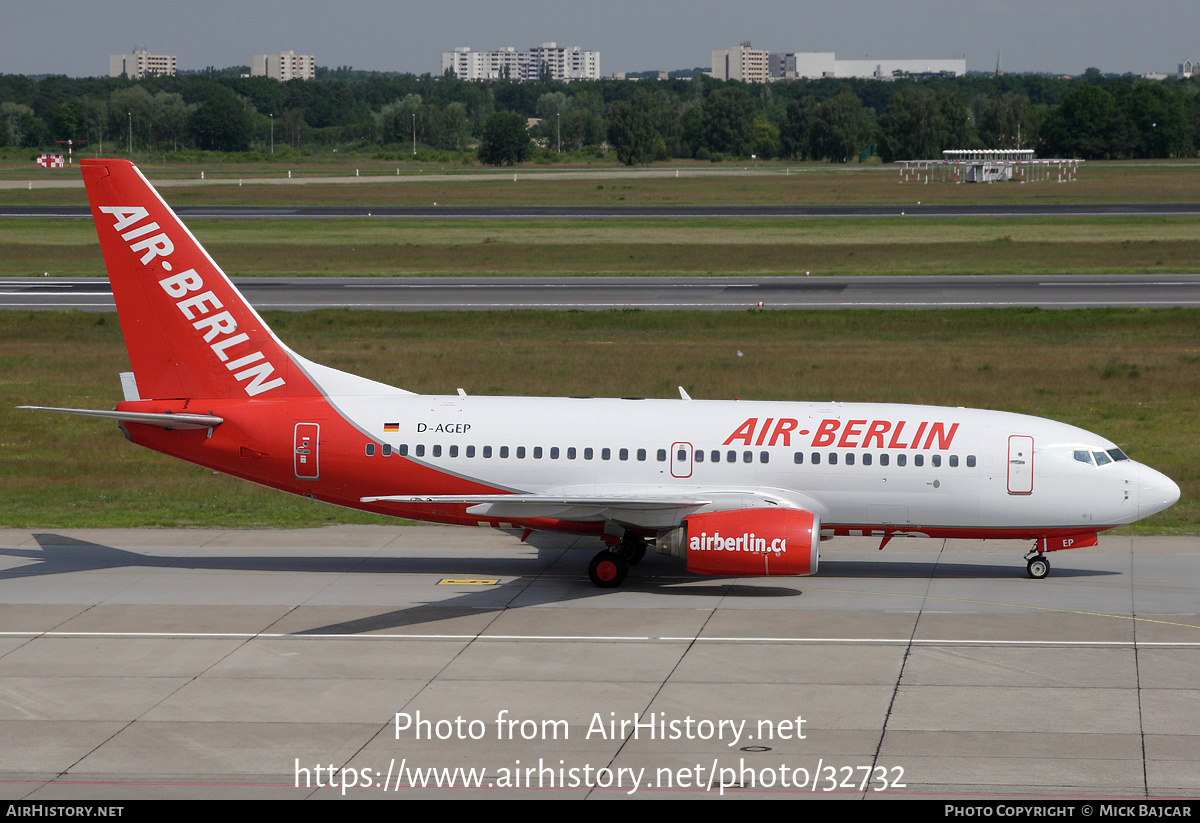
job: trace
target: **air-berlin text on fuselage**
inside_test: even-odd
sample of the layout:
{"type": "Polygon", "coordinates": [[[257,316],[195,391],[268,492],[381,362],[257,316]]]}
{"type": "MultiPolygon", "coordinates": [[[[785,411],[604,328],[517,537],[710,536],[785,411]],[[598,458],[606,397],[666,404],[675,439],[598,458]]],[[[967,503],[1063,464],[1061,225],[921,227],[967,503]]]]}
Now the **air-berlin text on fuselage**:
{"type": "Polygon", "coordinates": [[[748,533],[735,537],[722,537],[718,531],[711,535],[703,532],[699,535],[689,537],[689,550],[696,551],[734,551],[756,553],[765,553],[769,551],[778,554],[786,553],[786,538],[772,538],[769,543],[767,538],[758,537],[753,533],[748,533]]]}
{"type": "MultiPolygon", "coordinates": [[[[235,348],[249,341],[247,333],[237,333],[237,322],[229,311],[212,312],[225,306],[211,290],[185,297],[204,288],[203,278],[193,268],[161,278],[158,282],[186,319],[193,322],[193,328],[203,332],[203,338],[215,355],[242,385],[248,395],[253,396],[285,384],[284,378],[266,379],[276,370],[261,351],[246,352],[235,348]]],[[[174,244],[166,232],[162,231],[156,222],[142,223],[149,217],[148,210],[139,206],[101,206],[98,210],[115,218],[113,228],[128,244],[134,255],[141,253],[140,262],[145,267],[157,257],[162,258],[160,265],[164,271],[171,273],[173,266],[167,258],[174,250],[174,244]]]]}
{"type": "MultiPolygon", "coordinates": [[[[950,448],[959,424],[924,421],[850,419],[823,419],[812,434],[810,447],[819,447],[942,450],[950,448]]],[[[748,418],[729,435],[723,445],[738,443],[748,446],[791,446],[791,434],[795,433],[802,436],[811,434],[808,429],[799,430],[799,421],[791,418],[768,418],[760,422],[760,418],[748,418]]]]}

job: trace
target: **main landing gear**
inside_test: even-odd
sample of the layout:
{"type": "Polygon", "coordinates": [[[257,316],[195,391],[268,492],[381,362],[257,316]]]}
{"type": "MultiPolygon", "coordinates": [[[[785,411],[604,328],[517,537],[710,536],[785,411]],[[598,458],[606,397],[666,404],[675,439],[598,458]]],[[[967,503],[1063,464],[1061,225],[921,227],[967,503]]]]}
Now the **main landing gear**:
{"type": "Polygon", "coordinates": [[[600,551],[590,562],[588,571],[589,577],[594,585],[601,588],[615,588],[624,581],[630,567],[638,564],[645,555],[648,545],[644,538],[633,536],[624,536],[616,546],[600,551]]]}
{"type": "Polygon", "coordinates": [[[1023,557],[1027,560],[1027,573],[1030,578],[1037,580],[1045,578],[1048,574],[1050,570],[1050,564],[1044,553],[1040,553],[1034,550],[1023,557]]]}

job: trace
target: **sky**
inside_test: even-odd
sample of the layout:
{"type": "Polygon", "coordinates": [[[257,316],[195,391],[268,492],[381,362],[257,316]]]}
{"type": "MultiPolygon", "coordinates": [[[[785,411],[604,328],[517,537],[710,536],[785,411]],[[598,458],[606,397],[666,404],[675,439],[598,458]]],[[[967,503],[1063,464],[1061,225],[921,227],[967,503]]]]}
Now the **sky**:
{"type": "Polygon", "coordinates": [[[129,53],[137,43],[155,54],[176,54],[180,69],[249,65],[251,55],[289,50],[315,55],[318,66],[440,74],[440,54],[461,45],[485,51],[508,46],[524,49],[546,41],[600,52],[601,73],[709,67],[712,51],[747,41],[765,51],[832,51],[841,59],[966,57],[968,70],[994,71],[999,53],[1005,71],[1079,74],[1092,65],[1107,73],[1174,72],[1183,60],[1200,58],[1200,3],[1196,0],[899,0],[742,0],[720,3],[703,0],[605,0],[601,2],[526,0],[510,3],[451,0],[416,2],[409,0],[204,0],[187,3],[141,0],[109,0],[87,3],[69,0],[4,1],[0,19],[0,74],[64,74],[75,77],[107,75],[109,54],[129,53]]]}

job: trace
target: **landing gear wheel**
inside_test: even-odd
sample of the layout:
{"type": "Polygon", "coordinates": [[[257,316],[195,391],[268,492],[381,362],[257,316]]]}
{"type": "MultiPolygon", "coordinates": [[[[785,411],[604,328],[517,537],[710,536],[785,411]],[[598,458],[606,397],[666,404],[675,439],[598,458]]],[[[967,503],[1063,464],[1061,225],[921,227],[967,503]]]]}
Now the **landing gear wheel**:
{"type": "Polygon", "coordinates": [[[625,539],[621,541],[616,550],[629,566],[636,566],[644,557],[647,550],[647,544],[644,539],[636,538],[638,539],[625,539]]]}
{"type": "Polygon", "coordinates": [[[621,555],[612,551],[605,550],[598,553],[592,560],[589,566],[589,577],[594,585],[601,588],[615,588],[622,583],[628,572],[628,563],[621,555]]]}
{"type": "Polygon", "coordinates": [[[1037,556],[1028,560],[1027,571],[1029,577],[1033,579],[1038,580],[1045,578],[1048,574],[1050,570],[1049,560],[1041,556],[1037,556]]]}

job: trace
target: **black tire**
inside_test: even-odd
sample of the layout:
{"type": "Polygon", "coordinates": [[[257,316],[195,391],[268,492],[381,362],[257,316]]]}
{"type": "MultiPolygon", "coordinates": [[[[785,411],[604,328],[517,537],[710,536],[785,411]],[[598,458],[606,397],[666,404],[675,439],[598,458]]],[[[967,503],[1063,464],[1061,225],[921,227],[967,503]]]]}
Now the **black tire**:
{"type": "Polygon", "coordinates": [[[619,546],[618,550],[621,556],[627,563],[630,567],[635,566],[644,558],[647,550],[647,545],[645,541],[641,540],[635,540],[633,541],[623,541],[619,546]]]}
{"type": "Polygon", "coordinates": [[[1033,579],[1038,580],[1045,578],[1048,574],[1050,570],[1050,564],[1047,558],[1039,556],[1029,559],[1027,566],[1027,572],[1029,577],[1033,579]]]}
{"type": "Polygon", "coordinates": [[[589,566],[589,577],[594,585],[600,588],[615,588],[622,583],[628,572],[628,563],[617,553],[605,550],[597,554],[592,560],[589,566]]]}

